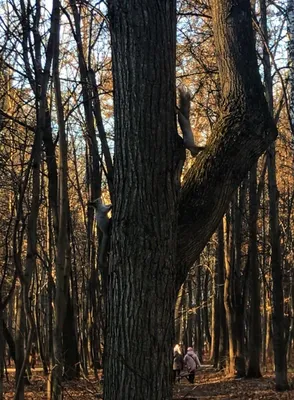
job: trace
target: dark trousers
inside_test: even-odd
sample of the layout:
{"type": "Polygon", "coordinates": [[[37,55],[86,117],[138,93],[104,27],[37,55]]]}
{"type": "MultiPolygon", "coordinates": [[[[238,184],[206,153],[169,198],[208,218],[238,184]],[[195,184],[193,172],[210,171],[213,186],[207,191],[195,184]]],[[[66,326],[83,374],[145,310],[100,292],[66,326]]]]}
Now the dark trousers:
{"type": "Polygon", "coordinates": [[[195,373],[196,372],[190,372],[187,378],[190,383],[194,383],[195,373]]]}
{"type": "Polygon", "coordinates": [[[173,381],[175,384],[178,380],[179,382],[180,371],[178,368],[177,370],[173,370],[173,381]]]}

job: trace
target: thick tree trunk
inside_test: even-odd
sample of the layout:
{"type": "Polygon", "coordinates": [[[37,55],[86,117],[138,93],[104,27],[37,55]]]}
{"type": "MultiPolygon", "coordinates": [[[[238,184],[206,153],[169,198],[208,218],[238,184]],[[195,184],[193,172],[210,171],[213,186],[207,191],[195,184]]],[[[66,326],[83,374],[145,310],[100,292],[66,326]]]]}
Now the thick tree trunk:
{"type": "Polygon", "coordinates": [[[175,117],[175,69],[176,13],[175,1],[143,0],[139,7],[136,0],[123,1],[114,0],[109,2],[113,52],[115,123],[115,142],[114,193],[112,235],[112,248],[110,262],[107,307],[107,329],[105,363],[104,400],[167,400],[171,398],[171,375],[174,307],[176,299],[175,280],[176,220],[176,161],[174,157],[178,142],[175,117]]]}
{"type": "Polygon", "coordinates": [[[250,4],[249,0],[225,1],[213,0],[213,22],[223,97],[221,115],[206,150],[197,157],[193,166],[186,176],[182,190],[179,211],[179,229],[177,230],[177,196],[176,189],[179,185],[175,178],[180,147],[176,133],[175,112],[175,1],[142,1],[139,8],[135,0],[123,1],[109,0],[109,14],[113,51],[114,95],[115,115],[115,156],[112,244],[108,275],[107,308],[107,322],[104,400],[134,399],[171,399],[171,354],[173,338],[173,313],[176,295],[190,268],[214,231],[228,206],[230,197],[252,165],[276,136],[276,129],[268,110],[259,76],[252,30],[250,4]]]}

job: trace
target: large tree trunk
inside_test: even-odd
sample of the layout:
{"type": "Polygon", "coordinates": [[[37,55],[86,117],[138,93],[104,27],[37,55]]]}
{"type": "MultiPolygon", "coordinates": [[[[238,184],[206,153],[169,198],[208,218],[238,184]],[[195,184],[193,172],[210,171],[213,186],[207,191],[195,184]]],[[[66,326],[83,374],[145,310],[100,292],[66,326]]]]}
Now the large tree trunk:
{"type": "Polygon", "coordinates": [[[109,2],[113,52],[115,123],[115,141],[114,194],[112,236],[112,249],[110,262],[107,307],[107,329],[105,363],[105,384],[104,399],[111,400],[139,399],[150,400],[166,400],[171,398],[171,373],[174,307],[176,298],[175,282],[176,232],[176,164],[174,156],[178,142],[175,117],[175,69],[176,13],[175,0],[163,1],[152,0],[144,1],[138,6],[135,0],[124,2],[114,0],[109,2]]]}
{"type": "Polygon", "coordinates": [[[180,150],[175,121],[175,1],[143,0],[139,6],[135,0],[123,1],[109,0],[109,14],[113,51],[115,126],[115,153],[112,237],[107,296],[107,325],[104,400],[134,399],[155,400],[171,399],[171,356],[173,336],[173,313],[177,290],[218,224],[228,205],[230,197],[252,165],[275,137],[276,130],[268,110],[259,76],[252,30],[250,4],[249,0],[213,0],[213,21],[223,98],[221,115],[206,150],[197,157],[191,170],[187,173],[181,196],[179,211],[179,227],[177,231],[177,196],[176,189],[179,185],[175,178],[177,155],[180,150]]]}

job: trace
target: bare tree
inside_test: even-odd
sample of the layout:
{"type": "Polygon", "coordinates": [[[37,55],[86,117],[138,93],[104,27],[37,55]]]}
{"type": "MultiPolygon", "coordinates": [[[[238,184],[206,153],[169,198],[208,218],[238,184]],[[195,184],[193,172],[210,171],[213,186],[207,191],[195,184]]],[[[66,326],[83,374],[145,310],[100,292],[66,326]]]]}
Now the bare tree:
{"type": "Polygon", "coordinates": [[[177,136],[175,124],[175,2],[142,2],[139,9],[133,0],[123,3],[113,0],[109,2],[109,14],[112,38],[113,60],[115,120],[115,155],[113,221],[111,258],[108,274],[107,334],[105,366],[105,399],[171,399],[170,371],[173,330],[173,312],[177,292],[190,268],[214,231],[227,207],[231,196],[248,170],[276,136],[277,132],[264,97],[257,64],[251,22],[250,2],[246,0],[233,1],[213,1],[213,23],[222,92],[222,107],[220,116],[206,150],[198,156],[186,176],[180,195],[179,208],[175,176],[178,150],[182,145],[177,136]]]}

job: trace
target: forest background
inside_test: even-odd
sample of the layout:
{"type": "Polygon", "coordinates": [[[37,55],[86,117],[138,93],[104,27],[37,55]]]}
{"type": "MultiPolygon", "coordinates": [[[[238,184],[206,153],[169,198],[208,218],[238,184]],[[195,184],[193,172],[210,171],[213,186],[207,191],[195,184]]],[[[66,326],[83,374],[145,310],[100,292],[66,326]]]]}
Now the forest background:
{"type": "MultiPolygon", "coordinates": [[[[0,26],[1,33],[0,74],[0,203],[1,223],[0,256],[0,399],[3,395],[4,368],[8,354],[14,360],[16,369],[15,399],[25,398],[25,377],[32,345],[36,345],[44,372],[50,374],[49,397],[60,398],[62,391],[61,375],[70,380],[93,371],[97,378],[104,357],[107,289],[108,285],[108,266],[99,261],[99,245],[103,238],[88,202],[101,196],[106,204],[114,201],[114,124],[112,63],[109,16],[105,2],[51,2],[1,1],[0,26]]],[[[200,357],[206,352],[214,366],[241,377],[260,377],[264,368],[275,362],[277,390],[288,389],[287,366],[292,361],[294,319],[293,212],[294,41],[294,13],[292,1],[250,1],[258,65],[269,110],[278,128],[278,138],[259,159],[233,194],[225,215],[180,287],[175,306],[175,342],[196,347],[200,357]]],[[[223,109],[224,83],[220,76],[217,30],[212,11],[217,1],[177,1],[176,85],[188,88],[192,95],[191,120],[195,142],[201,146],[208,144],[223,109]]],[[[187,182],[198,161],[188,153],[180,181],[187,182]]],[[[148,325],[149,317],[142,309],[141,319],[148,325]]],[[[186,217],[193,219],[193,209],[185,209],[186,217]]],[[[109,381],[106,390],[107,400],[111,398],[109,381]]],[[[237,7],[242,8],[247,1],[239,1],[237,7]]],[[[144,382],[137,385],[144,392],[144,382]]],[[[128,167],[134,169],[131,158],[128,167]]]]}

